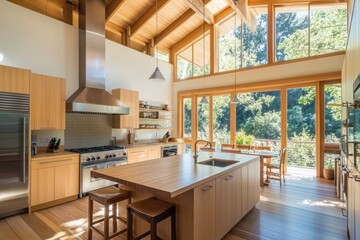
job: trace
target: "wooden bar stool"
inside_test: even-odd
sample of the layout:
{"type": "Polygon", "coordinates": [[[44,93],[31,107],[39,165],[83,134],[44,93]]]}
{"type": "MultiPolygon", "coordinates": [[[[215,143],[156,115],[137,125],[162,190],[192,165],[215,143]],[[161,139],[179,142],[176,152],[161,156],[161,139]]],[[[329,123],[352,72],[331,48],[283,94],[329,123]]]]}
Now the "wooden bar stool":
{"type": "Polygon", "coordinates": [[[171,240],[176,240],[176,209],[175,205],[170,203],[166,202],[153,198],[143,200],[128,205],[127,209],[128,221],[128,240],[136,240],[141,239],[147,235],[151,234],[151,240],[162,239],[157,236],[157,223],[171,216],[171,240]],[[135,214],[150,223],[150,231],[148,231],[135,238],[134,239],[132,230],[133,220],[133,215],[131,214],[135,214]]]}
{"type": "Polygon", "coordinates": [[[119,235],[127,231],[127,228],[123,229],[124,230],[117,231],[117,219],[126,224],[127,224],[127,219],[117,216],[117,203],[126,200],[131,204],[131,192],[124,190],[118,188],[114,186],[110,186],[105,188],[99,189],[89,193],[88,219],[88,239],[91,240],[92,238],[92,231],[94,230],[102,236],[107,240],[119,235]],[[105,208],[105,216],[101,219],[94,222],[93,219],[93,201],[103,204],[105,208]],[[113,220],[113,233],[114,234],[110,235],[109,230],[109,220],[111,217],[113,220]],[[95,225],[104,221],[104,230],[103,232],[96,228],[95,225]],[[112,205],[113,210],[113,214],[109,217],[109,206],[112,205]]]}

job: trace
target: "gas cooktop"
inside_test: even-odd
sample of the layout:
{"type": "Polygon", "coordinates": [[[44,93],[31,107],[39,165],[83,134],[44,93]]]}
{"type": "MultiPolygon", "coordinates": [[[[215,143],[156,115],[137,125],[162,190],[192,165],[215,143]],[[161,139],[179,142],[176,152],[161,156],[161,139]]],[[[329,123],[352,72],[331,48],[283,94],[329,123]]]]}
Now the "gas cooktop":
{"type": "Polygon", "coordinates": [[[114,146],[108,145],[110,146],[102,146],[94,147],[84,148],[66,149],[66,151],[68,151],[81,154],[92,153],[107,151],[120,150],[127,148],[124,146],[114,146]]]}

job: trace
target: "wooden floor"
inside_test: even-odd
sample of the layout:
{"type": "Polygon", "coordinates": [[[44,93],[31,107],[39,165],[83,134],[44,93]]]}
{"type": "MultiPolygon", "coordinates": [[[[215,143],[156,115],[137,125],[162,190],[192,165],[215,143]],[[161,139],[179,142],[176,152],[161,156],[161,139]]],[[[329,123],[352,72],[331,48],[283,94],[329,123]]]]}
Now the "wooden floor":
{"type": "MultiPolygon", "coordinates": [[[[336,197],[334,187],[331,182],[307,176],[290,176],[285,184],[281,189],[278,181],[272,181],[268,187],[264,187],[261,192],[261,200],[254,209],[225,236],[223,240],[256,239],[284,239],[288,240],[305,239],[324,239],[328,240],[333,239],[347,239],[346,230],[346,218],[342,217],[340,208],[341,204],[336,197]]],[[[23,214],[0,220],[0,240],[18,240],[47,239],[51,240],[64,239],[86,239],[87,217],[87,197],[82,199],[58,206],[39,211],[31,214],[23,214]]],[[[103,213],[103,209],[98,205],[94,205],[96,214],[99,218],[103,213]]],[[[126,239],[125,234],[114,239],[126,239]]],[[[93,239],[101,239],[95,232],[93,239]]]]}

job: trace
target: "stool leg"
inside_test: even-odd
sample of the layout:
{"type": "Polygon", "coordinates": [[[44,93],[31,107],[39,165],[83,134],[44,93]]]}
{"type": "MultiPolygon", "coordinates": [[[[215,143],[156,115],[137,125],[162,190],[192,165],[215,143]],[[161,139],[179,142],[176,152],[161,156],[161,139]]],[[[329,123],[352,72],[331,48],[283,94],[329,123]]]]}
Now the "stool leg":
{"type": "Polygon", "coordinates": [[[115,202],[112,207],[113,209],[112,208],[113,216],[113,233],[117,232],[117,205],[115,202]]]}
{"type": "Polygon", "coordinates": [[[132,213],[130,208],[128,206],[127,211],[127,219],[128,223],[127,230],[127,240],[132,240],[133,238],[132,228],[133,224],[133,218],[132,213]]]}
{"type": "Polygon", "coordinates": [[[150,221],[151,233],[151,240],[156,240],[157,238],[157,227],[156,223],[152,217],[150,221]]]}
{"type": "Polygon", "coordinates": [[[171,240],[176,240],[176,212],[175,208],[172,212],[171,217],[171,240]]]}
{"type": "Polygon", "coordinates": [[[93,202],[89,196],[88,211],[88,240],[91,240],[92,238],[92,231],[91,227],[93,223],[93,202]]]}
{"type": "Polygon", "coordinates": [[[105,204],[105,209],[104,224],[104,238],[105,240],[109,239],[109,205],[107,204],[105,204]]]}

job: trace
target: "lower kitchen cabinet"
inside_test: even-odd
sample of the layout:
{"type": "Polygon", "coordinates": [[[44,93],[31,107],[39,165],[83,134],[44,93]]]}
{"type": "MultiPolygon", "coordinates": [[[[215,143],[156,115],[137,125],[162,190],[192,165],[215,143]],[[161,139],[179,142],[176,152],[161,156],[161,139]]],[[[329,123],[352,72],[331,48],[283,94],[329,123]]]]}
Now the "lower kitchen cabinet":
{"type": "MultiPolygon", "coordinates": [[[[347,216],[348,227],[349,239],[352,240],[359,240],[360,238],[360,203],[359,205],[360,199],[360,179],[356,179],[356,177],[350,177],[352,178],[348,178],[347,183],[348,183],[347,188],[348,188],[347,195],[347,210],[348,218],[347,216]]],[[[356,170],[354,170],[355,174],[357,174],[356,170]]]]}
{"type": "Polygon", "coordinates": [[[74,155],[70,155],[54,157],[34,158],[31,161],[31,206],[35,206],[77,195],[79,194],[79,156],[75,154],[74,155]]]}
{"type": "Polygon", "coordinates": [[[217,239],[222,239],[230,229],[234,227],[257,203],[260,197],[260,188],[259,161],[254,161],[250,163],[218,177],[214,180],[208,182],[194,189],[194,222],[200,224],[195,224],[194,235],[194,239],[200,240],[217,239]]]}
{"type": "Polygon", "coordinates": [[[195,224],[194,229],[194,239],[201,240],[212,240],[217,239],[215,235],[215,212],[216,190],[216,185],[215,180],[213,180],[195,188],[194,191],[194,220],[195,224]]]}
{"type": "Polygon", "coordinates": [[[132,149],[128,149],[128,164],[139,162],[143,161],[148,160],[148,149],[146,148],[136,148],[132,149]]]}
{"type": "Polygon", "coordinates": [[[149,147],[140,147],[132,148],[128,149],[128,163],[134,163],[149,160],[159,158],[161,157],[161,147],[159,146],[151,146],[149,147]]]}
{"type": "Polygon", "coordinates": [[[152,146],[154,147],[149,147],[148,150],[148,160],[160,158],[161,156],[161,150],[160,146],[152,146]]]}

